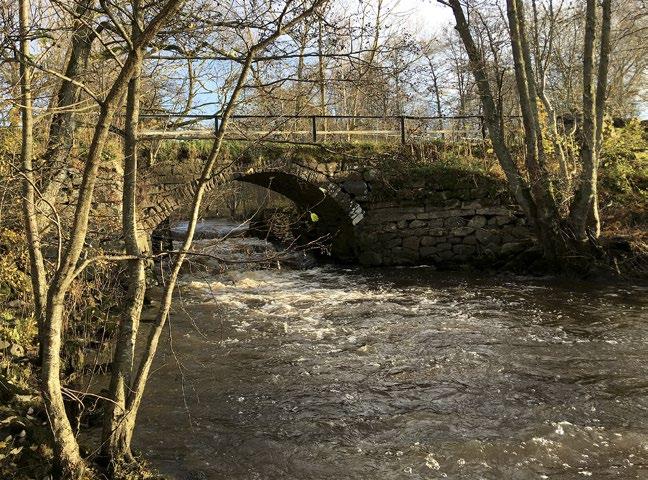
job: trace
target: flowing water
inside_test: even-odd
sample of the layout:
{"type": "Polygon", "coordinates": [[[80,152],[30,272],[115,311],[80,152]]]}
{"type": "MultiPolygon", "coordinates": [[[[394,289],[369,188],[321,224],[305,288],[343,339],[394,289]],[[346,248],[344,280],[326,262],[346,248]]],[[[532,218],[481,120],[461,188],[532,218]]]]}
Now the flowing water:
{"type": "Polygon", "coordinates": [[[648,288],[637,285],[603,285],[542,278],[438,272],[428,268],[378,269],[319,267],[303,270],[257,270],[249,268],[185,274],[166,344],[162,346],[141,413],[136,443],[151,463],[167,476],[179,479],[564,479],[648,478],[648,288]]]}

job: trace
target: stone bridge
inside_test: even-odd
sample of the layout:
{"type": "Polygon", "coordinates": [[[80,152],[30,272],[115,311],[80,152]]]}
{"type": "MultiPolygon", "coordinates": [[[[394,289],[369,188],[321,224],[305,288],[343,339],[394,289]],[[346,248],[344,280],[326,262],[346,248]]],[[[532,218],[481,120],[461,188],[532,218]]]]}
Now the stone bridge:
{"type": "MultiPolygon", "coordinates": [[[[523,217],[513,205],[503,183],[485,175],[444,167],[408,172],[403,159],[392,153],[376,157],[353,150],[336,151],[314,147],[296,146],[292,148],[271,147],[227,154],[208,187],[212,189],[232,181],[247,182],[268,188],[287,197],[299,207],[319,215],[318,230],[335,235],[333,256],[370,265],[434,264],[462,263],[489,258],[502,258],[526,249],[531,243],[531,233],[523,217]],[[387,175],[380,164],[389,161],[392,173],[387,175]]],[[[142,227],[149,233],[178,209],[189,207],[202,161],[179,151],[170,154],[162,163],[153,166],[144,173],[140,198],[142,227]]]]}

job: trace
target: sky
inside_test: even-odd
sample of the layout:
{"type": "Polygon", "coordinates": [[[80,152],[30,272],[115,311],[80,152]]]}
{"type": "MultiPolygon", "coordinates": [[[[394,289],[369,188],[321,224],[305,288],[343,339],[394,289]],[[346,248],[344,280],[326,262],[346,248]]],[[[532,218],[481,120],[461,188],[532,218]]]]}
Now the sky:
{"type": "Polygon", "coordinates": [[[454,19],[450,8],[440,4],[435,0],[395,0],[394,7],[394,12],[403,14],[407,19],[413,32],[422,37],[427,37],[440,31],[447,26],[454,27],[454,19]]]}

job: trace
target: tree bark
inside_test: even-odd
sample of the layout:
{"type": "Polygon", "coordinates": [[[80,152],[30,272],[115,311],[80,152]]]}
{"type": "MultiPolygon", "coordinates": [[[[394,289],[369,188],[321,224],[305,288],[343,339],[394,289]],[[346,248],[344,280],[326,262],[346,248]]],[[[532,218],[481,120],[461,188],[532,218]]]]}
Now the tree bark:
{"type": "Polygon", "coordinates": [[[501,126],[500,117],[502,113],[497,110],[486,71],[486,66],[482,55],[475,43],[459,0],[449,0],[448,4],[451,6],[456,22],[456,29],[461,38],[468,55],[470,69],[475,78],[484,110],[484,118],[497,158],[505,173],[511,191],[528,218],[536,218],[536,205],[530,193],[529,188],[520,173],[505,142],[504,132],[501,126]]]}
{"type": "Polygon", "coordinates": [[[535,102],[536,95],[534,85],[528,81],[529,70],[525,65],[528,61],[528,53],[521,37],[524,32],[518,13],[519,0],[507,0],[511,31],[511,38],[514,54],[516,78],[525,128],[526,151],[525,162],[530,179],[530,185],[524,180],[505,141],[500,112],[496,108],[482,53],[475,43],[467,20],[459,0],[448,0],[447,4],[452,8],[456,23],[456,28],[466,49],[469,59],[469,67],[476,80],[484,112],[484,119],[498,160],[506,176],[510,189],[527,217],[534,227],[546,258],[556,264],[567,248],[549,182],[546,178],[539,158],[542,147],[538,142],[537,113],[535,102]]]}
{"type": "Polygon", "coordinates": [[[95,35],[91,23],[95,14],[94,8],[95,0],[84,0],[77,5],[76,12],[79,18],[75,23],[71,41],[65,75],[68,79],[62,81],[56,97],[56,112],[53,116],[50,124],[47,147],[43,158],[43,162],[48,178],[44,180],[43,193],[43,200],[38,203],[42,205],[40,209],[45,212],[48,203],[53,205],[60,190],[68,175],[68,164],[67,160],[74,143],[76,107],[80,97],[80,86],[72,81],[79,81],[88,61],[95,35]]]}
{"type": "Polygon", "coordinates": [[[21,0],[19,9],[20,47],[19,70],[20,74],[22,135],[21,150],[22,173],[23,177],[22,186],[22,210],[29,252],[32,290],[34,301],[34,312],[41,332],[47,293],[47,283],[38,222],[36,203],[35,178],[33,164],[33,117],[31,83],[32,70],[24,60],[29,57],[29,0],[21,0]]]}
{"type": "MultiPolygon", "coordinates": [[[[139,329],[140,318],[146,291],[146,281],[145,262],[142,257],[144,250],[141,245],[137,217],[137,183],[138,167],[137,134],[139,119],[142,63],[144,58],[144,49],[133,51],[136,62],[136,67],[128,88],[126,107],[126,117],[124,147],[124,172],[122,202],[122,227],[127,255],[140,258],[128,261],[128,294],[125,308],[118,331],[115,352],[112,364],[112,373],[108,396],[113,402],[107,402],[104,417],[104,426],[102,436],[102,454],[110,460],[112,470],[117,469],[123,463],[129,463],[133,461],[130,445],[129,431],[125,421],[127,389],[132,380],[135,345],[139,329]]],[[[139,1],[135,0],[133,4],[133,15],[132,36],[134,43],[138,38],[140,33],[141,13],[139,1]]]]}
{"type": "Polygon", "coordinates": [[[596,0],[587,0],[585,16],[585,29],[583,59],[582,132],[582,139],[580,151],[580,159],[582,167],[577,189],[570,213],[570,222],[576,239],[581,242],[588,241],[587,230],[588,216],[593,206],[596,194],[597,168],[598,164],[596,146],[597,135],[595,94],[593,78],[594,64],[594,51],[596,19],[597,15],[596,8],[596,0]]]}
{"type": "Polygon", "coordinates": [[[39,321],[39,329],[41,356],[41,383],[42,393],[54,439],[54,474],[59,478],[77,478],[82,475],[84,467],[76,440],[65,410],[60,383],[60,349],[63,308],[63,296],[59,302],[50,304],[48,300],[46,282],[35,203],[35,189],[32,159],[33,128],[31,86],[31,71],[27,63],[29,56],[29,18],[30,8],[28,0],[20,0],[19,11],[20,35],[20,59],[22,114],[22,144],[21,153],[24,171],[23,192],[23,210],[29,247],[31,270],[31,280],[33,284],[35,313],[39,321]]]}
{"type": "MultiPolygon", "coordinates": [[[[595,103],[596,119],[596,135],[595,142],[597,171],[601,153],[602,143],[603,122],[605,111],[605,106],[607,95],[607,88],[609,68],[611,19],[611,0],[602,0],[602,15],[601,28],[600,49],[595,103]]],[[[598,238],[601,232],[601,226],[599,210],[597,185],[598,179],[598,174],[596,171],[596,176],[593,187],[593,199],[591,209],[589,215],[590,225],[593,235],[598,238]]]]}

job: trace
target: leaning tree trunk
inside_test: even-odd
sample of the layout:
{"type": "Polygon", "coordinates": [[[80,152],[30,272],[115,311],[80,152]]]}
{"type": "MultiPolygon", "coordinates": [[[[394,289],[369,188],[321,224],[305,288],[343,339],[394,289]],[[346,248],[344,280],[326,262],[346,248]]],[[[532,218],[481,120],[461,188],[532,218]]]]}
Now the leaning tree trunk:
{"type": "MultiPolygon", "coordinates": [[[[95,13],[94,6],[97,0],[84,0],[78,4],[75,12],[78,16],[71,39],[65,74],[66,79],[62,81],[56,96],[55,111],[50,124],[47,147],[43,159],[43,168],[47,176],[43,183],[43,198],[39,203],[40,210],[47,211],[49,205],[55,204],[57,195],[67,179],[69,166],[69,155],[73,146],[76,128],[75,124],[77,104],[79,100],[81,88],[79,82],[87,64],[90,55],[95,34],[92,23],[95,13]]],[[[40,226],[45,223],[43,218],[40,226]]]]}
{"type": "Polygon", "coordinates": [[[30,8],[28,0],[20,0],[19,12],[20,34],[20,57],[22,112],[22,157],[24,172],[24,191],[23,208],[29,245],[35,312],[39,321],[39,333],[41,345],[41,384],[43,398],[54,439],[54,473],[59,478],[79,478],[82,474],[84,466],[74,434],[66,413],[60,386],[60,345],[64,295],[46,297],[46,285],[35,204],[35,191],[32,161],[33,124],[32,119],[31,72],[26,63],[29,56],[29,16],[30,8]]]}
{"type": "Polygon", "coordinates": [[[211,151],[202,169],[200,177],[196,184],[194,192],[189,223],[184,241],[174,259],[161,301],[161,305],[154,324],[148,336],[137,372],[129,389],[126,404],[126,412],[122,418],[124,444],[129,451],[139,409],[162,332],[170,313],[175,286],[183,264],[191,248],[198,220],[203,199],[214,176],[214,171],[221,149],[225,133],[230,119],[246,81],[256,54],[298,23],[312,14],[321,4],[323,0],[316,0],[311,6],[263,40],[251,47],[242,66],[237,82],[223,112],[222,118],[211,151]]]}
{"type": "Polygon", "coordinates": [[[530,184],[522,175],[505,140],[502,122],[502,112],[497,109],[488,76],[486,63],[480,50],[474,40],[460,0],[448,0],[447,4],[451,6],[456,22],[456,29],[461,38],[469,58],[469,68],[475,78],[484,112],[484,120],[498,160],[506,176],[509,188],[528,219],[533,226],[546,258],[554,263],[564,255],[567,247],[559,219],[550,181],[546,176],[543,147],[538,129],[538,115],[535,100],[537,96],[535,85],[528,80],[532,72],[529,62],[528,46],[523,42],[524,24],[520,22],[519,12],[521,4],[520,0],[507,0],[515,67],[516,79],[524,121],[526,147],[525,162],[530,184]]]}

